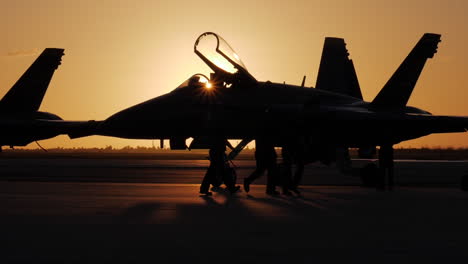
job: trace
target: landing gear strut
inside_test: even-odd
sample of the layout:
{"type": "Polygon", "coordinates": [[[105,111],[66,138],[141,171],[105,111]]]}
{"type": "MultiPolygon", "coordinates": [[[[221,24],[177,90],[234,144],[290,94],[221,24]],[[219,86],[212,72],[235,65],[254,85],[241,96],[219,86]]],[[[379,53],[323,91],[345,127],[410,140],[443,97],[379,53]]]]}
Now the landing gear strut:
{"type": "Polygon", "coordinates": [[[377,189],[382,190],[388,189],[389,190],[393,190],[394,184],[394,168],[393,149],[393,145],[389,144],[387,145],[381,145],[379,152],[379,165],[380,169],[379,176],[379,180],[377,185],[377,189]]]}

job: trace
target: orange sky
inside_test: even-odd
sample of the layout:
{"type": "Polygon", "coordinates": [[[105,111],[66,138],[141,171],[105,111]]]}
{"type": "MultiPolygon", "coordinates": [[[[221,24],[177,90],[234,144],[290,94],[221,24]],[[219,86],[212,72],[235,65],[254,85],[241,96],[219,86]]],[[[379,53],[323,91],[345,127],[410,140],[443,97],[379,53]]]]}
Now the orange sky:
{"type": "MultiPolygon", "coordinates": [[[[68,1],[60,0],[24,1],[4,1],[0,10],[0,33],[2,37],[0,44],[0,96],[2,97],[44,48],[49,47],[66,48],[62,64],[55,74],[41,107],[42,111],[52,112],[68,120],[101,120],[118,111],[143,101],[169,92],[194,73],[208,73],[209,69],[193,52],[194,40],[204,31],[213,31],[223,36],[238,53],[252,74],[259,80],[300,84],[303,74],[307,75],[306,85],[314,86],[325,35],[345,38],[359,78],[363,95],[366,100],[372,100],[424,32],[442,33],[439,51],[433,59],[428,61],[409,103],[436,114],[468,115],[468,2],[463,0],[438,1],[434,0],[392,1],[361,0],[353,1],[338,0],[318,1],[243,1],[166,1],[144,0],[139,1],[95,0],[68,1]]],[[[110,144],[116,147],[130,145],[152,146],[149,140],[128,140],[100,137],[93,137],[71,140],[66,135],[41,142],[44,147],[103,147],[110,144]]],[[[406,142],[399,146],[468,147],[468,134],[431,135],[421,139],[406,142]]]]}

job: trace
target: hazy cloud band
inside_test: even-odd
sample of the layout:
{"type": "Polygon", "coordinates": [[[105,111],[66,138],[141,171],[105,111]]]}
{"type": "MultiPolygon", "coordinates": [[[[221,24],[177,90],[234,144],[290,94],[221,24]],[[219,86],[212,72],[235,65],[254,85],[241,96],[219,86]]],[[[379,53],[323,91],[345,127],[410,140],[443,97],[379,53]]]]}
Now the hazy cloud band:
{"type": "Polygon", "coordinates": [[[34,49],[20,50],[21,49],[9,51],[7,54],[7,56],[15,57],[16,56],[31,56],[38,55],[40,51],[36,48],[32,48],[34,49]]]}

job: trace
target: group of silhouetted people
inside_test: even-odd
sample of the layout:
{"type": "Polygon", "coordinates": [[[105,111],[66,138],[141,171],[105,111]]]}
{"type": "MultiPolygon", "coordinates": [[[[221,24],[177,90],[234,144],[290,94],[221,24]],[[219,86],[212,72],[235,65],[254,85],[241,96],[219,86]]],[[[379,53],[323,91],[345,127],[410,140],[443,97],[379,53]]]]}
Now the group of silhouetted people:
{"type": "MultiPolygon", "coordinates": [[[[282,154],[283,162],[278,165],[274,142],[268,137],[260,137],[255,139],[256,145],[255,153],[256,167],[249,177],[245,178],[243,184],[245,192],[249,193],[251,184],[265,173],[267,173],[266,194],[273,196],[281,194],[275,188],[281,186],[282,194],[290,196],[293,192],[299,195],[298,186],[300,183],[304,169],[303,152],[303,146],[297,142],[285,142],[282,147],[282,154]],[[292,172],[293,165],[296,165],[296,170],[293,176],[292,172]]],[[[227,190],[232,194],[239,191],[240,187],[236,185],[236,175],[234,170],[230,165],[226,155],[226,146],[233,149],[230,143],[223,137],[215,137],[210,138],[209,154],[210,164],[200,187],[200,193],[204,195],[211,195],[210,186],[217,188],[224,182],[227,190]]]]}

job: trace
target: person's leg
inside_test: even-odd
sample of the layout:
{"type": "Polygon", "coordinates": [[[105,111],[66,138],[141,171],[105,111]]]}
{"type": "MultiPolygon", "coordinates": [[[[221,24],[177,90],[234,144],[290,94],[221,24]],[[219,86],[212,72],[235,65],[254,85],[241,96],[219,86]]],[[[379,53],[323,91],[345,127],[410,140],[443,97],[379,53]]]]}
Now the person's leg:
{"type": "Polygon", "coordinates": [[[211,195],[211,192],[209,192],[209,187],[213,180],[213,167],[210,163],[210,166],[207,171],[204,177],[200,186],[200,193],[202,194],[211,195]]]}
{"type": "Polygon", "coordinates": [[[256,166],[258,167],[246,178],[244,178],[244,190],[247,192],[251,191],[250,190],[250,184],[260,177],[264,173],[265,169],[264,167],[260,167],[256,166]]]}
{"type": "Polygon", "coordinates": [[[304,163],[301,161],[296,164],[296,168],[294,176],[293,185],[296,189],[299,186],[302,180],[304,169],[304,163]]]}
{"type": "Polygon", "coordinates": [[[276,163],[271,163],[268,167],[267,180],[266,193],[270,195],[277,195],[280,193],[276,191],[276,186],[280,183],[279,172],[278,174],[276,163]]]}
{"type": "Polygon", "coordinates": [[[292,167],[293,163],[293,158],[290,149],[290,148],[286,143],[286,145],[282,147],[282,158],[283,162],[279,165],[278,166],[278,170],[279,176],[281,179],[280,181],[283,188],[283,192],[287,192],[288,188],[292,187],[293,183],[292,167]]]}
{"type": "Polygon", "coordinates": [[[239,186],[236,186],[236,179],[235,170],[227,164],[225,164],[223,178],[224,183],[229,191],[229,192],[233,193],[237,192],[240,188],[239,186]]]}
{"type": "Polygon", "coordinates": [[[245,192],[249,192],[250,190],[250,184],[260,177],[265,172],[266,168],[266,163],[265,163],[263,155],[261,155],[261,145],[259,145],[256,139],[256,149],[255,153],[256,165],[256,169],[246,178],[244,178],[244,188],[245,192]]]}

